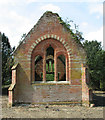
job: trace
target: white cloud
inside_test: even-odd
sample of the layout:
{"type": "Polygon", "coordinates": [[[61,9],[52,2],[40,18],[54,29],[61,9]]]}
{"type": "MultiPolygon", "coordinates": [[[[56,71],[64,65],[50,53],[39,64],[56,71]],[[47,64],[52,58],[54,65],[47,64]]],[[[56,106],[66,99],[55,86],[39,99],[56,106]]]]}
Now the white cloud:
{"type": "Polygon", "coordinates": [[[10,6],[8,5],[16,6],[16,5],[21,3],[21,5],[24,1],[25,3],[25,0],[0,0],[0,5],[6,5],[10,6]]]}
{"type": "Polygon", "coordinates": [[[10,6],[10,5],[14,6],[21,5],[29,4],[35,2],[41,2],[37,0],[0,0],[0,5],[6,5],[10,6]]]}
{"type": "Polygon", "coordinates": [[[38,0],[26,0],[27,3],[31,3],[38,2],[38,0]]]}
{"type": "Polygon", "coordinates": [[[23,33],[27,33],[32,27],[31,19],[28,18],[24,16],[22,16],[18,14],[14,11],[8,11],[8,14],[6,14],[7,11],[7,10],[2,14],[0,14],[0,18],[3,18],[1,19],[0,20],[0,24],[1,22],[0,29],[2,33],[4,32],[6,36],[8,36],[9,39],[12,46],[15,46],[13,45],[17,46],[17,44],[20,40],[23,33]],[[5,14],[7,15],[5,16],[3,15],[5,14]]]}
{"type": "Polygon", "coordinates": [[[103,4],[101,3],[94,4],[96,3],[92,4],[89,5],[89,10],[90,14],[97,13],[101,14],[102,16],[103,12],[103,4]]]}
{"type": "Polygon", "coordinates": [[[87,22],[84,22],[83,21],[82,26],[86,27],[88,24],[87,22]]]}
{"type": "Polygon", "coordinates": [[[93,3],[97,2],[101,3],[99,2],[104,2],[104,0],[0,0],[0,4],[8,4],[17,5],[17,3],[20,4],[21,2],[21,4],[25,3],[23,4],[28,3],[41,2],[39,3],[44,2],[50,2],[48,3],[57,2],[89,2],[93,3]]]}
{"type": "Polygon", "coordinates": [[[57,2],[92,2],[90,3],[99,2],[103,2],[105,0],[39,0],[41,1],[37,0],[27,0],[27,3],[40,2],[40,3],[43,2],[50,2],[48,3],[57,2]]]}
{"type": "Polygon", "coordinates": [[[95,31],[89,33],[84,35],[85,37],[84,36],[85,39],[90,41],[95,40],[99,41],[97,42],[102,42],[102,46],[103,44],[103,28],[102,26],[99,30],[95,31]]]}
{"type": "Polygon", "coordinates": [[[9,4],[13,2],[13,0],[0,0],[0,4],[9,4]]]}
{"type": "Polygon", "coordinates": [[[98,15],[97,14],[96,19],[100,19],[100,15],[98,15]]]}
{"type": "Polygon", "coordinates": [[[59,13],[60,9],[61,8],[52,4],[48,4],[43,6],[40,8],[40,9],[44,11],[50,11],[59,13]]]}
{"type": "MultiPolygon", "coordinates": [[[[27,8],[28,4],[27,6],[28,2],[29,4],[35,2],[40,2],[43,0],[38,1],[39,0],[0,0],[0,11],[2,11],[0,15],[0,29],[2,33],[4,32],[6,36],[8,36],[9,39],[12,46],[17,46],[17,44],[21,38],[22,34],[25,33],[29,32],[29,31],[33,26],[36,22],[35,20],[38,20],[40,18],[41,14],[48,10],[49,11],[51,11],[59,13],[61,9],[60,7],[51,3],[52,4],[45,3],[43,3],[47,5],[45,5],[43,7],[41,2],[39,6],[36,11],[36,7],[35,6],[34,9],[32,8],[33,11],[31,11],[31,8],[27,9],[28,7],[27,8]],[[30,15],[28,12],[26,16],[26,14],[24,15],[23,11],[25,11],[25,14],[26,12],[27,11],[30,10],[30,15]],[[18,11],[22,11],[21,13],[18,11]]],[[[101,10],[92,10],[93,12],[91,13],[97,12],[102,14],[102,10],[100,13],[99,11],[101,10]]],[[[86,37],[90,38],[88,39],[93,39],[93,37],[88,37],[92,35],[91,34],[90,32],[86,37]]],[[[89,23],[83,22],[83,27],[86,27],[88,24],[89,23]]],[[[62,2],[65,0],[61,0],[55,1],[57,0],[52,0],[52,2],[56,2],[60,1],[62,2]]],[[[67,0],[64,2],[69,1],[70,3],[70,1],[74,2],[78,0],[69,0],[71,1],[67,0]]],[[[95,33],[97,37],[94,39],[98,39],[97,38],[98,33],[95,33]]],[[[42,1],[44,2],[49,0],[44,0],[42,1]]],[[[85,0],[81,0],[79,1],[83,1],[85,0]]],[[[35,4],[31,4],[33,5],[35,4]]],[[[35,5],[36,6],[36,3],[35,5]]],[[[97,17],[98,19],[98,16],[97,17]]]]}

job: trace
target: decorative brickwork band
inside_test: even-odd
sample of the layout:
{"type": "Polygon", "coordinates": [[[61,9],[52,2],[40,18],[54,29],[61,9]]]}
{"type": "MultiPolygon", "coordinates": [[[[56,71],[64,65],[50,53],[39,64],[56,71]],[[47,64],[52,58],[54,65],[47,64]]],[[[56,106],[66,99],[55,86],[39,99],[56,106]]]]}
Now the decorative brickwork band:
{"type": "Polygon", "coordinates": [[[68,55],[72,54],[71,53],[71,49],[70,48],[64,39],[59,37],[59,36],[51,34],[47,34],[47,35],[42,36],[36,40],[35,39],[35,43],[32,44],[28,52],[27,59],[30,59],[31,58],[30,54],[31,56],[31,53],[33,50],[40,42],[49,38],[52,38],[57,40],[62,43],[67,51],[68,55]]]}

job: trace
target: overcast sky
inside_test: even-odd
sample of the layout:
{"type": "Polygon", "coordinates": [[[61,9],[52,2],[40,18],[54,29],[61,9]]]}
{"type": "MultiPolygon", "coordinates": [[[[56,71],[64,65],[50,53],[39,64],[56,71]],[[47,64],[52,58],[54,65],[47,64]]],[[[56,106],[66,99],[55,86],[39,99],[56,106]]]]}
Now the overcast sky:
{"type": "Polygon", "coordinates": [[[74,21],[78,26],[79,24],[79,32],[80,30],[83,34],[83,37],[88,40],[96,40],[102,42],[103,40],[103,1],[105,0],[0,0],[0,31],[6,35],[9,39],[11,45],[17,47],[23,33],[28,33],[33,26],[35,25],[38,20],[43,14],[46,11],[51,11],[59,14],[62,18],[64,20],[67,18],[74,21]],[[52,2],[47,2],[50,1],[52,2]]]}

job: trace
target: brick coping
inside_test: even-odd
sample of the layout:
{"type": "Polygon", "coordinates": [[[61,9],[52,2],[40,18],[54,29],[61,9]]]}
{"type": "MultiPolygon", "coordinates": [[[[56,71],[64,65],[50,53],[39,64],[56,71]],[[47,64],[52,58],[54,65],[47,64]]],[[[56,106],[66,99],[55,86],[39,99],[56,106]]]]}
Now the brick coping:
{"type": "Polygon", "coordinates": [[[80,85],[73,85],[69,82],[71,81],[51,81],[45,82],[40,81],[32,83],[33,87],[35,85],[64,85],[77,86],[82,86],[80,85]]]}

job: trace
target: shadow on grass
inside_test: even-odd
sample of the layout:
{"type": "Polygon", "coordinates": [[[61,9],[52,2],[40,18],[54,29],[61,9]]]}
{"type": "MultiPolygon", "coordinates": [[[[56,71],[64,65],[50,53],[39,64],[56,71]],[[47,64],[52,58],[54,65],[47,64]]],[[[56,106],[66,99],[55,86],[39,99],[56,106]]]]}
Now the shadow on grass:
{"type": "Polygon", "coordinates": [[[8,96],[8,88],[11,86],[9,85],[5,85],[7,86],[3,86],[2,89],[2,96],[8,96]]]}
{"type": "Polygon", "coordinates": [[[105,107],[105,94],[103,93],[93,93],[93,103],[94,103],[96,107],[105,107]]]}

